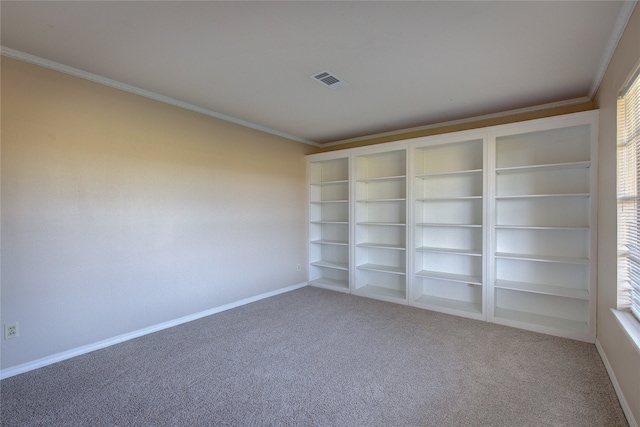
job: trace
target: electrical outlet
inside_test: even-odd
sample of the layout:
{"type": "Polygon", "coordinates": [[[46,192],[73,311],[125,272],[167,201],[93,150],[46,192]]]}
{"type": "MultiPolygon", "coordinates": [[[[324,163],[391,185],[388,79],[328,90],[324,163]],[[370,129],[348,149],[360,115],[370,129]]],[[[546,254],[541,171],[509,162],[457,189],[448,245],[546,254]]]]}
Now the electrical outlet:
{"type": "Polygon", "coordinates": [[[5,340],[16,338],[19,336],[18,323],[19,322],[15,322],[13,323],[5,324],[4,335],[5,336],[5,340]]]}
{"type": "Polygon", "coordinates": [[[301,264],[297,264],[297,271],[301,271],[301,264]]]}

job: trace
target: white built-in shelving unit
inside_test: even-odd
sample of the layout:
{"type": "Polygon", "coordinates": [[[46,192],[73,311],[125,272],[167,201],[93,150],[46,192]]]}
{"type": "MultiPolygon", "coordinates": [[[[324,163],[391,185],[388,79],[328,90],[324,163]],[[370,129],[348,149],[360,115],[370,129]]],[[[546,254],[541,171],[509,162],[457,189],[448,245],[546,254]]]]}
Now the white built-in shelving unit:
{"type": "Polygon", "coordinates": [[[595,123],[574,118],[568,120],[555,119],[503,129],[492,134],[492,186],[493,190],[492,277],[493,293],[489,321],[590,341],[595,339],[595,246],[596,207],[595,203],[596,165],[594,157],[596,140],[595,123]]]}
{"type": "Polygon", "coordinates": [[[311,285],[590,342],[595,342],[596,250],[597,112],[587,112],[475,130],[312,155],[308,156],[309,188],[309,281],[311,285]]]}
{"type": "Polygon", "coordinates": [[[466,140],[436,140],[416,146],[413,153],[414,169],[413,199],[414,205],[414,273],[412,299],[413,305],[429,309],[476,318],[483,318],[484,314],[484,227],[484,138],[466,140]]]}
{"type": "Polygon", "coordinates": [[[407,300],[406,255],[407,216],[407,148],[401,149],[376,149],[354,157],[354,198],[355,254],[354,258],[355,274],[353,292],[356,294],[405,304],[407,300]]]}
{"type": "Polygon", "coordinates": [[[316,161],[309,164],[309,233],[310,242],[309,249],[309,281],[311,285],[346,292],[350,291],[349,280],[349,236],[350,232],[349,223],[349,156],[316,161]]]}

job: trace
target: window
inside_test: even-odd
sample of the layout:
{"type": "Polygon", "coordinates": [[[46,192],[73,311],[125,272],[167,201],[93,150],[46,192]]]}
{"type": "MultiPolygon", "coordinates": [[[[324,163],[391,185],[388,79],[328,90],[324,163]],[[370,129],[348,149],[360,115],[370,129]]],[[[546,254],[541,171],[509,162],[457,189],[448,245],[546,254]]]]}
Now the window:
{"type": "Polygon", "coordinates": [[[640,320],[640,184],[640,69],[634,73],[632,78],[621,94],[618,100],[617,147],[618,170],[617,174],[618,226],[618,310],[629,310],[640,320]]]}

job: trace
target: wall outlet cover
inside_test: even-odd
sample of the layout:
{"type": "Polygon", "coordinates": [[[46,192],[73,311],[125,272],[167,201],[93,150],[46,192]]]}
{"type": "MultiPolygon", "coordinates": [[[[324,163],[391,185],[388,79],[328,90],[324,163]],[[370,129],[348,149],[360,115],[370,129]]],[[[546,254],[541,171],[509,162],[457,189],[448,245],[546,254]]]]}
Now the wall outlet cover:
{"type": "Polygon", "coordinates": [[[15,322],[11,323],[5,324],[4,333],[5,340],[16,338],[19,336],[18,323],[19,322],[15,322]]]}

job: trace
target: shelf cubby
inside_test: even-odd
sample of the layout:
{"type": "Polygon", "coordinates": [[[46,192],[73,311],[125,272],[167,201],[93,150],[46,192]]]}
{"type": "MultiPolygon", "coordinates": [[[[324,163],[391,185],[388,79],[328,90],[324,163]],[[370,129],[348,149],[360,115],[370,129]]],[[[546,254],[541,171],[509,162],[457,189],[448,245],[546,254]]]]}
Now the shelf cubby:
{"type": "Polygon", "coordinates": [[[413,199],[414,209],[414,242],[413,253],[414,271],[411,303],[420,307],[469,317],[484,318],[483,262],[484,234],[484,138],[441,143],[429,144],[415,148],[414,155],[413,199]]]}
{"type": "Polygon", "coordinates": [[[462,282],[454,282],[447,280],[443,280],[433,277],[424,277],[416,276],[414,286],[414,293],[412,304],[419,307],[436,311],[460,315],[462,312],[467,317],[483,319],[483,297],[482,286],[469,284],[462,282]]]}
{"type": "Polygon", "coordinates": [[[574,228],[579,227],[588,228],[590,223],[589,197],[564,197],[562,198],[539,198],[525,199],[521,198],[496,200],[496,226],[565,227],[574,228]]]}
{"type": "Polygon", "coordinates": [[[584,300],[588,300],[590,296],[588,289],[570,288],[560,286],[546,285],[535,283],[529,283],[500,280],[496,280],[495,287],[499,289],[507,289],[517,291],[554,296],[579,299],[584,300]]]}
{"type": "Polygon", "coordinates": [[[531,328],[534,324],[539,330],[561,336],[572,337],[576,333],[583,335],[589,333],[589,318],[588,314],[589,300],[562,297],[555,295],[548,295],[497,288],[495,294],[495,320],[499,323],[516,324],[524,328],[531,328]]]}
{"type": "Polygon", "coordinates": [[[595,343],[597,256],[597,112],[585,112],[562,116],[316,154],[308,155],[309,211],[309,284],[359,295],[595,343]]]}
{"type": "Polygon", "coordinates": [[[309,163],[309,285],[346,292],[350,291],[349,277],[349,157],[342,157],[309,163]]]}
{"type": "Polygon", "coordinates": [[[361,295],[395,302],[406,303],[407,291],[406,269],[407,199],[406,161],[407,149],[377,151],[355,157],[354,209],[355,231],[355,246],[354,250],[355,274],[354,293],[361,295]]]}
{"type": "Polygon", "coordinates": [[[500,227],[495,230],[496,240],[496,253],[506,253],[539,256],[563,257],[588,260],[590,256],[590,236],[589,229],[585,227],[557,228],[559,227],[533,229],[529,228],[500,227]]]}
{"type": "Polygon", "coordinates": [[[496,148],[498,155],[496,163],[496,171],[505,168],[558,167],[569,164],[574,164],[582,162],[591,162],[591,152],[592,130],[590,123],[564,127],[552,127],[545,129],[501,134],[496,139],[496,148]]]}
{"type": "Polygon", "coordinates": [[[592,190],[595,174],[592,156],[594,140],[592,125],[587,123],[536,129],[526,126],[520,131],[495,135],[495,154],[493,219],[494,219],[492,254],[492,311],[488,318],[496,322],[567,337],[591,341],[595,335],[594,320],[592,263],[593,249],[593,209],[592,190]]]}
{"type": "Polygon", "coordinates": [[[496,257],[495,261],[496,267],[496,280],[503,280],[519,282],[536,283],[544,285],[553,285],[588,289],[587,285],[589,277],[589,263],[584,263],[559,261],[553,262],[546,262],[534,261],[526,259],[496,257]]]}

